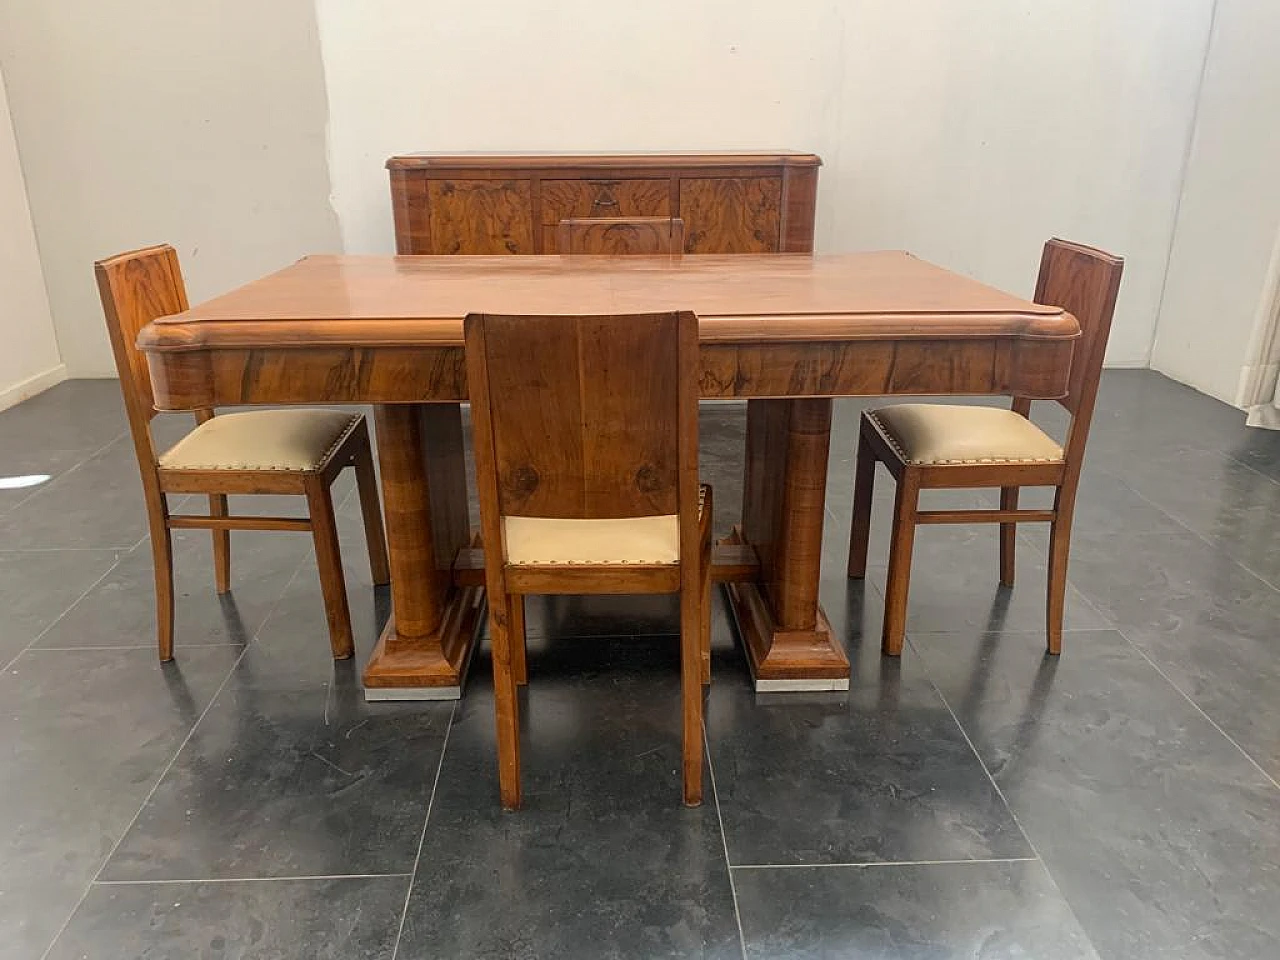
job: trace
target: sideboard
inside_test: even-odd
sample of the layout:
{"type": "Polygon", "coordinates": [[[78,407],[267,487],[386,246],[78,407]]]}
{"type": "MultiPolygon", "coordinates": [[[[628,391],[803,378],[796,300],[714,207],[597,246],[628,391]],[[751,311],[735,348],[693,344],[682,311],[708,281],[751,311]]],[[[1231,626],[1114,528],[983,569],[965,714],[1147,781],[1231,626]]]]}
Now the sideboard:
{"type": "Polygon", "coordinates": [[[407,154],[388,159],[398,253],[409,255],[448,254],[556,254],[560,220],[579,218],[680,217],[684,222],[686,254],[812,252],[819,157],[812,154],[785,152],[628,154],[601,155],[407,154]]]}

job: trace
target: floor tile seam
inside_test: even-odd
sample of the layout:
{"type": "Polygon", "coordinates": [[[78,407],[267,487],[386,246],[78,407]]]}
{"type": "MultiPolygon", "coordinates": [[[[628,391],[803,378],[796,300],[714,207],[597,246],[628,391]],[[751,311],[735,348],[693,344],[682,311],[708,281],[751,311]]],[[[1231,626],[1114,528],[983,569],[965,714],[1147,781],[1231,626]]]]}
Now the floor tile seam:
{"type": "Polygon", "coordinates": [[[275,611],[302,568],[300,561],[251,640],[243,646],[233,662],[229,666],[222,679],[185,735],[156,777],[134,813],[102,860],[97,870],[41,955],[40,960],[46,960],[56,944],[106,868],[160,786],[229,682],[263,627],[275,611]]]}
{"type": "MultiPolygon", "coordinates": [[[[100,645],[76,645],[42,646],[31,647],[25,653],[36,654],[44,652],[62,652],[154,649],[155,643],[141,643],[139,644],[100,645]]],[[[235,641],[203,643],[175,643],[175,650],[216,648],[237,648],[247,645],[243,642],[235,641]]]]}
{"type": "Polygon", "coordinates": [[[1139,654],[1156,672],[1174,690],[1229,743],[1276,789],[1280,791],[1280,782],[1270,773],[1203,708],[1191,695],[1175,682],[1147,652],[1130,638],[1124,629],[1117,630],[1129,646],[1139,654]]]}
{"type": "Polygon", "coordinates": [[[104,452],[120,440],[130,434],[127,429],[113,437],[104,445],[93,450],[81,459],[56,476],[51,478],[47,484],[42,484],[4,511],[0,511],[0,516],[6,516],[15,511],[34,498],[56,487],[58,483],[104,452]]]}
{"type": "Polygon", "coordinates": [[[441,774],[453,726],[456,718],[458,701],[454,700],[452,705],[429,798],[424,816],[412,869],[409,874],[404,901],[391,954],[391,960],[396,960],[399,950],[420,862],[431,815],[438,789],[441,774]]]}
{"type": "Polygon", "coordinates": [[[1228,553],[1223,544],[1190,527],[1181,517],[1162,508],[1148,497],[1140,490],[1129,483],[1123,478],[1116,476],[1115,479],[1133,492],[1146,503],[1172,520],[1190,534],[1196,537],[1209,547],[1229,560],[1276,592],[1280,594],[1280,587],[1269,579],[1252,569],[1246,564],[1228,553]]]}
{"type": "MultiPolygon", "coordinates": [[[[272,621],[287,596],[307,564],[308,559],[315,555],[302,548],[291,575],[284,583],[279,592],[258,621],[252,633],[246,639],[243,645],[246,650],[258,642],[263,632],[272,621]]],[[[234,598],[234,589],[230,593],[234,598]]]]}
{"type": "MultiPolygon", "coordinates": [[[[1115,629],[1115,622],[1095,605],[1072,579],[1069,572],[1068,583],[1108,627],[1064,627],[1062,632],[1066,634],[1095,632],[1102,629],[1115,629]]],[[[1043,629],[1013,630],[1003,629],[997,631],[1002,635],[1016,636],[1023,635],[1044,635],[1043,629]]],[[[916,628],[909,631],[911,633],[929,635],[951,633],[955,630],[925,630],[916,628]]],[[[882,572],[887,576],[887,567],[869,567],[867,572],[878,571],[882,572]]],[[[1036,546],[1034,542],[1023,539],[1022,543],[1036,546]]],[[[870,577],[863,577],[866,582],[873,582],[870,577]]],[[[1166,534],[1174,537],[1178,534],[1166,534]]],[[[882,593],[877,589],[877,593],[882,593]]],[[[1016,589],[1016,585],[1012,589],[1016,589]]]]}
{"type": "Polygon", "coordinates": [[[919,657],[930,685],[950,715],[997,795],[1033,854],[1035,860],[1040,862],[1053,889],[1060,898],[1096,955],[1096,949],[1087,929],[1081,921],[1074,906],[1058,882],[1049,864],[1042,855],[994,776],[950,703],[932,675],[927,657],[912,642],[909,632],[906,640],[914,654],[919,657]]]}
{"type": "MultiPolygon", "coordinates": [[[[622,640],[649,639],[657,637],[679,638],[679,630],[678,625],[673,624],[673,630],[658,630],[651,632],[626,632],[608,631],[600,633],[543,633],[539,631],[527,632],[527,640],[554,640],[558,641],[589,640],[622,640]]],[[[644,596],[638,593],[634,596],[644,596]]]]}
{"type": "MultiPolygon", "coordinates": [[[[1144,659],[1168,685],[1187,701],[1212,727],[1230,743],[1276,788],[1280,790],[1280,783],[1240,744],[1223,729],[1196,701],[1191,695],[1180,687],[1143,648],[1133,641],[1125,628],[1118,625],[1113,628],[1137,654],[1144,659]]],[[[1104,616],[1091,599],[1081,591],[1081,595],[1099,615],[1104,616]]]]}
{"type": "MultiPolygon", "coordinates": [[[[983,627],[980,633],[995,633],[1008,637],[1030,636],[1045,637],[1045,629],[1023,629],[1015,630],[1004,628],[994,630],[983,627]]],[[[1112,624],[1112,620],[1099,612],[1106,625],[1090,627],[1065,627],[1061,630],[1064,635],[1073,634],[1095,633],[1101,630],[1117,629],[1112,624]]],[[[943,635],[956,633],[956,629],[922,629],[916,628],[909,631],[918,635],[943,635]]]]}
{"type": "Polygon", "coordinates": [[[726,871],[728,878],[736,926],[738,931],[741,956],[746,960],[747,952],[737,892],[727,845],[727,839],[711,753],[711,742],[707,734],[704,720],[703,727],[703,738],[708,772],[725,861],[726,871]]]}
{"type": "Polygon", "coordinates": [[[39,960],[46,959],[95,885],[99,882],[101,875],[134,825],[162,782],[229,681],[235,670],[248,651],[247,644],[228,668],[223,678],[201,712],[156,777],[133,815],[122,830],[78,899],[65,918],[39,960]]]}
{"type": "MultiPolygon", "coordinates": [[[[129,552],[135,548],[143,541],[139,541],[129,546],[115,545],[80,547],[69,546],[0,548],[0,556],[27,554],[40,553],[38,554],[57,553],[129,552]]],[[[147,539],[144,535],[143,540],[147,539]]]]}
{"type": "Polygon", "coordinates": [[[1276,486],[1280,486],[1280,481],[1268,474],[1264,473],[1246,461],[1242,460],[1230,452],[1225,450],[1221,452],[1223,456],[1233,461],[1252,473],[1276,486]]]}
{"type": "Polygon", "coordinates": [[[46,547],[14,548],[4,550],[0,552],[10,554],[47,554],[65,552],[106,552],[129,553],[147,539],[147,535],[144,534],[141,540],[124,543],[101,544],[85,547],[52,546],[46,547]]]}
{"type": "Polygon", "coordinates": [[[935,860],[826,862],[782,864],[731,864],[730,869],[735,871],[748,870],[771,870],[848,868],[853,869],[872,869],[885,867],[936,866],[971,864],[1041,863],[1039,856],[1026,857],[941,859],[935,860]]]}
{"type": "Polygon", "coordinates": [[[375,879],[405,879],[411,874],[402,873],[373,873],[294,875],[250,877],[159,878],[151,879],[121,880],[92,880],[90,886],[103,887],[197,884],[265,883],[375,879]]]}
{"type": "Polygon", "coordinates": [[[130,548],[118,554],[116,558],[101,575],[82,592],[60,613],[54,618],[41,630],[16,654],[0,669],[0,673],[6,673],[11,670],[21,657],[29,651],[60,622],[120,565],[122,557],[126,555],[147,539],[145,535],[130,548]]]}

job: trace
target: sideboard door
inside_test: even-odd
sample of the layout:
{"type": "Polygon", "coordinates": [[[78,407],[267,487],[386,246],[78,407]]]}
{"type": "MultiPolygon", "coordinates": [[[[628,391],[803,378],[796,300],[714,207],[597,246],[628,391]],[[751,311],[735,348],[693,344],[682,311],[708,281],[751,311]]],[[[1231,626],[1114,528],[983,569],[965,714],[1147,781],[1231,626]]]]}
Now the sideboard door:
{"type": "Polygon", "coordinates": [[[732,253],[771,253],[780,250],[782,183],[779,177],[685,178],[680,179],[679,214],[685,223],[685,252],[691,254],[732,253]]]}
{"type": "Polygon", "coordinates": [[[427,181],[429,212],[429,251],[441,254],[535,254],[532,226],[532,189],[530,180],[443,179],[427,181]]]}

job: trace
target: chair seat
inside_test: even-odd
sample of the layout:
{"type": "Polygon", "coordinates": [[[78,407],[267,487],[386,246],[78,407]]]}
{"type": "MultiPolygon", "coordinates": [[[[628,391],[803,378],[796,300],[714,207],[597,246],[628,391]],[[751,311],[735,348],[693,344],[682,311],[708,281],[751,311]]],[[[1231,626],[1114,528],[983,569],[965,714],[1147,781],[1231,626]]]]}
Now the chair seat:
{"type": "Polygon", "coordinates": [[[900,404],[869,411],[866,415],[879,425],[905,462],[920,465],[953,465],[964,464],[1062,462],[1063,448],[1028,419],[1008,409],[990,407],[930,404],[900,404]]]}
{"type": "Polygon", "coordinates": [[[219,415],[203,423],[158,458],[159,468],[167,470],[232,470],[314,472],[324,466],[342,441],[362,421],[359,414],[323,409],[288,409],[284,410],[260,410],[219,415]]]}
{"type": "MultiPolygon", "coordinates": [[[[604,519],[558,519],[512,516],[502,518],[507,564],[518,565],[672,565],[679,563],[679,528],[677,514],[632,518],[604,519]]],[[[699,489],[699,515],[701,519],[708,488],[703,484],[699,489]]]]}

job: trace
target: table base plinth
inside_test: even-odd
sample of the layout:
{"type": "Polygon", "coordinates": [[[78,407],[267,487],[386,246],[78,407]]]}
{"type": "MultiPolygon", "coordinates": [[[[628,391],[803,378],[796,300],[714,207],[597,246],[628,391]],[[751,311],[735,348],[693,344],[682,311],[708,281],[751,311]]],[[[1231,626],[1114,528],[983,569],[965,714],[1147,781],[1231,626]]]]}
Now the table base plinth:
{"type": "Polygon", "coordinates": [[[419,638],[404,638],[397,635],[394,613],[389,619],[364,670],[363,679],[366,701],[409,700],[448,700],[460,698],[468,667],[478,640],[485,608],[483,587],[462,587],[454,589],[437,632],[431,636],[419,638]]]}
{"type": "Polygon", "coordinates": [[[778,627],[760,587],[752,582],[724,584],[757,692],[849,690],[850,664],[823,611],[819,607],[814,630],[785,630],[778,627]]]}

